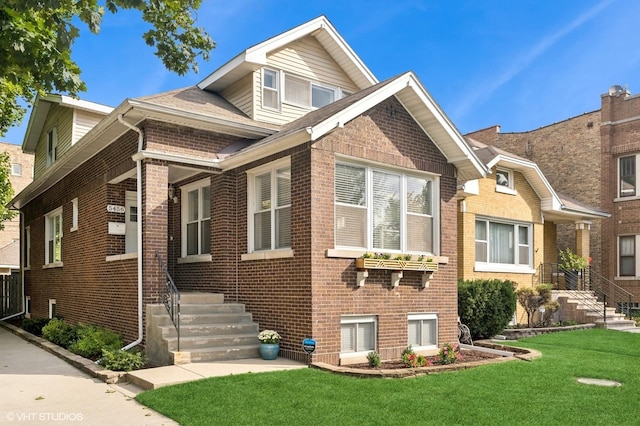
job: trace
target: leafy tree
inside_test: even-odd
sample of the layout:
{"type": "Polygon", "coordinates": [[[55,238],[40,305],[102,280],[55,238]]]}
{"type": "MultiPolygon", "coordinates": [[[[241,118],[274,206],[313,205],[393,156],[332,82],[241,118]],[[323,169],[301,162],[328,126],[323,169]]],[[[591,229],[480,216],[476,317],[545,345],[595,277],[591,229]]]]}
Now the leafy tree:
{"type": "Polygon", "coordinates": [[[7,204],[10,202],[14,195],[14,191],[11,184],[10,180],[11,164],[9,155],[6,151],[1,153],[0,154],[0,230],[4,229],[4,221],[10,220],[17,215],[16,211],[7,208],[7,204]]]}
{"type": "Polygon", "coordinates": [[[0,0],[0,93],[0,136],[4,135],[9,127],[20,122],[26,111],[19,104],[20,99],[32,104],[36,96],[54,92],[67,93],[73,96],[87,88],[80,77],[80,68],[71,58],[71,47],[79,32],[76,22],[84,22],[92,33],[97,34],[106,9],[114,14],[123,9],[136,9],[142,13],[142,19],[153,26],[142,35],[148,45],[156,48],[155,54],[160,58],[167,69],[182,75],[191,70],[198,72],[196,59],[200,56],[205,60],[209,60],[209,51],[215,47],[215,43],[203,29],[195,26],[196,12],[202,0],[57,0],[53,1],[31,0],[0,0]]]}

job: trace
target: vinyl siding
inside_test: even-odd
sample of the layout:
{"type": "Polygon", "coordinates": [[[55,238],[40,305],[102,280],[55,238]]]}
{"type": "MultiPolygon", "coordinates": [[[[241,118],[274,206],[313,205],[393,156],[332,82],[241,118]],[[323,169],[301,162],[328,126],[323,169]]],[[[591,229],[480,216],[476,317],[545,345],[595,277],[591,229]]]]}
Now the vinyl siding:
{"type": "Polygon", "coordinates": [[[75,110],[74,114],[74,118],[73,135],[71,141],[71,145],[74,145],[79,140],[101,120],[105,117],[102,115],[80,110],[75,110]]]}
{"type": "Polygon", "coordinates": [[[46,120],[36,148],[34,166],[34,179],[37,179],[47,168],[47,133],[55,127],[57,130],[57,157],[59,160],[71,146],[73,121],[73,110],[68,108],[61,107],[57,105],[53,105],[50,110],[46,120]]]}
{"type": "Polygon", "coordinates": [[[252,80],[253,78],[253,74],[249,74],[225,89],[222,93],[222,96],[243,112],[250,117],[253,115],[252,90],[253,84],[252,80]]]}
{"type": "MultiPolygon", "coordinates": [[[[282,49],[272,52],[267,58],[268,68],[288,73],[319,83],[344,89],[352,93],[358,91],[357,87],[314,37],[309,36],[293,43],[282,49]]],[[[259,69],[254,74],[255,109],[256,113],[254,119],[275,124],[284,124],[294,120],[307,113],[309,109],[293,105],[282,103],[281,111],[262,109],[262,92],[261,87],[262,73],[259,69]]]]}

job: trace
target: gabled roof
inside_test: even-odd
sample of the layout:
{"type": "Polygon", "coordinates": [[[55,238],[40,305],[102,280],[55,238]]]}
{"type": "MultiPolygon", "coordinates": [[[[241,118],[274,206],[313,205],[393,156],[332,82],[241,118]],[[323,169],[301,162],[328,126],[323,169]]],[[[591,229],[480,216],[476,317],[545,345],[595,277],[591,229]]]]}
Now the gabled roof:
{"type": "Polygon", "coordinates": [[[221,163],[223,169],[236,167],[259,158],[308,141],[314,141],[343,125],[389,98],[395,96],[439,149],[451,164],[457,168],[459,180],[463,181],[486,176],[486,169],[467,143],[412,72],[408,72],[393,78],[389,79],[312,112],[282,127],[280,131],[253,144],[224,159],[221,163]]]}
{"type": "Polygon", "coordinates": [[[540,199],[542,210],[546,219],[556,222],[562,222],[608,218],[610,214],[599,210],[594,207],[583,204],[566,196],[558,194],[552,187],[536,163],[503,150],[480,142],[471,138],[466,139],[473,148],[476,154],[486,165],[489,170],[498,165],[518,171],[524,176],[540,199]]]}
{"type": "Polygon", "coordinates": [[[74,109],[86,111],[106,116],[114,109],[105,105],[74,98],[68,96],[55,94],[50,94],[43,97],[37,96],[29,120],[22,147],[23,151],[29,153],[34,153],[45,122],[51,106],[55,104],[74,109]]]}
{"type": "Polygon", "coordinates": [[[198,84],[199,89],[214,91],[220,91],[246,75],[259,69],[267,64],[267,55],[297,40],[310,35],[315,37],[318,41],[340,66],[354,83],[362,89],[378,82],[376,78],[344,40],[325,16],[321,16],[310,21],[247,49],[229,61],[198,84]]]}

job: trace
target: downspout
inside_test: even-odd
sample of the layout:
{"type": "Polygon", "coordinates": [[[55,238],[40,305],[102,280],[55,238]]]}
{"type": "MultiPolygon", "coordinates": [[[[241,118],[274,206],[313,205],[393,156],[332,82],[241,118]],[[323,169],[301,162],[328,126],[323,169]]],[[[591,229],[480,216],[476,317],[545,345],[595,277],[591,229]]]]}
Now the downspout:
{"type": "Polygon", "coordinates": [[[18,210],[21,218],[20,223],[20,273],[22,296],[22,308],[20,312],[8,316],[0,319],[2,321],[4,321],[26,313],[26,296],[25,291],[24,266],[24,250],[22,245],[26,243],[24,240],[24,214],[22,210],[18,210]]]}
{"type": "MultiPolygon", "coordinates": [[[[137,192],[137,209],[139,219],[137,229],[137,261],[138,305],[138,338],[121,349],[126,350],[130,349],[140,344],[144,338],[143,319],[143,274],[142,263],[143,259],[142,240],[142,216],[142,186],[141,182],[142,178],[141,161],[139,158],[136,162],[137,192]]],[[[118,115],[118,121],[126,127],[134,131],[138,134],[138,153],[143,150],[144,137],[141,129],[131,124],[124,120],[124,116],[122,113],[118,115]]]]}

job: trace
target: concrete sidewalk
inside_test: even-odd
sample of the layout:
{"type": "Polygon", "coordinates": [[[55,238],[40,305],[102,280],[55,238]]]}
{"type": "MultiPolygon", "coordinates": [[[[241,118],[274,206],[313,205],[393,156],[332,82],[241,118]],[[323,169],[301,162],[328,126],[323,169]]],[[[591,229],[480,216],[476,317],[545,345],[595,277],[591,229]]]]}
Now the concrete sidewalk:
{"type": "Polygon", "coordinates": [[[2,392],[0,398],[0,424],[25,425],[51,424],[122,425],[176,425],[176,422],[157,413],[136,402],[133,397],[141,390],[130,384],[118,384],[110,385],[88,375],[65,361],[16,335],[0,326],[0,388],[2,392]]]}

